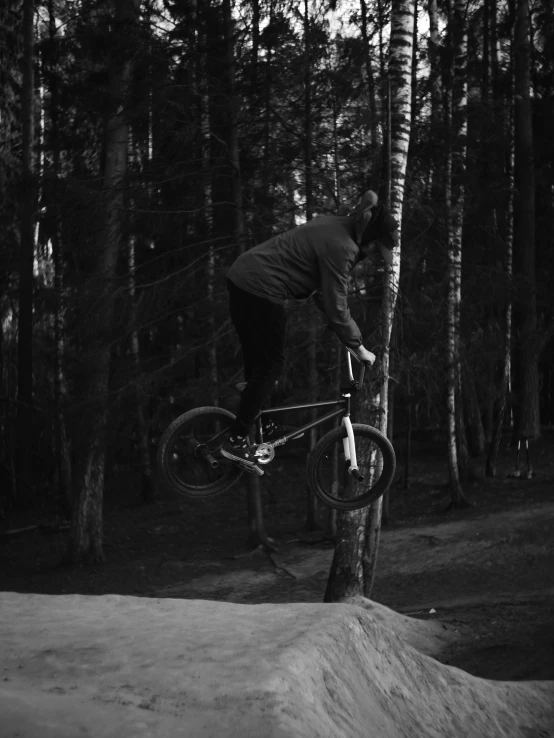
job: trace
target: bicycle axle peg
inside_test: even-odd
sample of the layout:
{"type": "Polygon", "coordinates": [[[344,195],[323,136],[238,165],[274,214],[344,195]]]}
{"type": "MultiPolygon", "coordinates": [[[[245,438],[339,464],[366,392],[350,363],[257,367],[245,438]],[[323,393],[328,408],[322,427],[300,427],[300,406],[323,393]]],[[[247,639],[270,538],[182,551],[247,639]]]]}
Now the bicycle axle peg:
{"type": "Polygon", "coordinates": [[[219,463],[212,455],[204,444],[199,444],[196,448],[196,452],[197,456],[207,461],[210,466],[214,469],[218,467],[219,463]]]}
{"type": "Polygon", "coordinates": [[[364,479],[364,477],[357,468],[351,468],[349,471],[355,478],[358,482],[362,482],[364,479]]]}

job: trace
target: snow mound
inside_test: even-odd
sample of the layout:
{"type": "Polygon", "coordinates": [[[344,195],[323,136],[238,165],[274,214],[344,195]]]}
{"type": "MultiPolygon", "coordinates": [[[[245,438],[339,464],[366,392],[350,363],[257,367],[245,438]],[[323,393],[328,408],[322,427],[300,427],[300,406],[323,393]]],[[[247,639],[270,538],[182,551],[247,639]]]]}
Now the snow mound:
{"type": "Polygon", "coordinates": [[[246,738],[369,738],[438,737],[477,738],[554,736],[554,682],[508,683],[478,679],[432,659],[446,637],[439,623],[416,621],[363,599],[351,604],[242,605],[200,600],[151,599],[114,596],[53,596],[0,593],[0,738],[75,738],[79,736],[130,738],[145,736],[160,738],[246,738]]]}

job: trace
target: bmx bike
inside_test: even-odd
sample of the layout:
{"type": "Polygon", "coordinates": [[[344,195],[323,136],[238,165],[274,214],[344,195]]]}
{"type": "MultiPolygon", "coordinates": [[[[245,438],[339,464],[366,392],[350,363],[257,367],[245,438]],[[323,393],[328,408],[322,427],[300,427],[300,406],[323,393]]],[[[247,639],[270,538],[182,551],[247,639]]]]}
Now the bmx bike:
{"type": "MultiPolygon", "coordinates": [[[[370,425],[350,422],[351,398],[362,386],[366,367],[361,361],[358,376],[354,378],[351,358],[354,354],[349,349],[346,353],[349,385],[341,388],[339,399],[263,409],[255,422],[257,442],[251,446],[258,464],[263,466],[273,461],[277,448],[317,426],[342,416],[341,425],[324,434],[308,455],[306,472],[308,488],[325,504],[338,510],[355,510],[367,506],[384,494],[393,481],[396,465],[394,449],[388,439],[378,430],[370,425]],[[280,413],[332,407],[336,408],[272,442],[263,442],[263,420],[280,413]]],[[[161,437],[158,449],[158,468],[165,482],[176,492],[190,498],[200,499],[223,493],[234,485],[245,470],[218,453],[223,443],[225,433],[236,417],[226,409],[215,407],[197,407],[181,415],[170,424],[161,437]]],[[[263,470],[256,466],[252,472],[263,476],[263,470]]]]}

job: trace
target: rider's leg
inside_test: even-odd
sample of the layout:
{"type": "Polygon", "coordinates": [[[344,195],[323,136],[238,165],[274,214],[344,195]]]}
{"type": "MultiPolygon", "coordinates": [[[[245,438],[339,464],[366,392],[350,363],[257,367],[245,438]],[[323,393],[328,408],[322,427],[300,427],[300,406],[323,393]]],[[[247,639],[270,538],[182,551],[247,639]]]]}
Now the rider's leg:
{"type": "Polygon", "coordinates": [[[286,325],[286,314],[284,306],[274,303],[241,290],[231,283],[229,285],[230,307],[230,315],[238,335],[242,347],[246,386],[242,392],[235,430],[248,433],[263,405],[269,396],[276,380],[280,377],[284,363],[284,352],[286,325]]]}
{"type": "Polygon", "coordinates": [[[235,423],[231,426],[229,436],[221,451],[224,456],[248,465],[256,463],[250,452],[247,436],[264,402],[268,397],[275,382],[280,376],[284,362],[284,348],[286,321],[285,307],[246,292],[229,282],[230,314],[242,347],[245,372],[246,386],[241,395],[240,405],[235,423]]]}

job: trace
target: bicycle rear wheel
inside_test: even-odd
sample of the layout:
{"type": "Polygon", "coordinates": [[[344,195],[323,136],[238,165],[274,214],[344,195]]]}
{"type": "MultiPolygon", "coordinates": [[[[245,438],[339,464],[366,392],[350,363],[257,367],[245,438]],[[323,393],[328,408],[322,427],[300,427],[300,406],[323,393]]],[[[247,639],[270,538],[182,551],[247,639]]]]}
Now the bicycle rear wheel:
{"type": "Polygon", "coordinates": [[[373,427],[362,424],[353,424],[357,460],[359,470],[364,479],[359,481],[349,472],[350,462],[345,456],[343,440],[347,438],[347,432],[344,425],[329,432],[320,439],[309,456],[307,468],[307,482],[311,491],[328,506],[341,510],[353,510],[362,508],[370,504],[384,494],[394,479],[396,464],[394,449],[386,437],[373,427]]]}
{"type": "Polygon", "coordinates": [[[200,407],[183,414],[170,424],[162,436],[158,447],[157,460],[158,469],[166,483],[179,494],[196,499],[220,494],[234,485],[242,473],[241,469],[217,453],[223,442],[223,435],[236,417],[224,408],[212,407],[200,407]]]}

